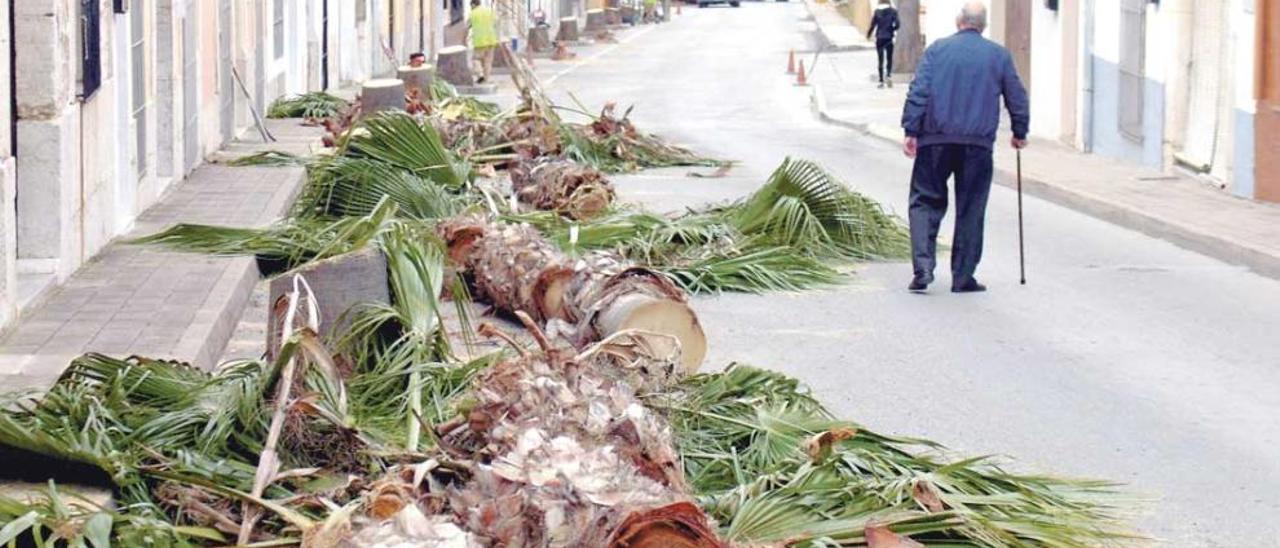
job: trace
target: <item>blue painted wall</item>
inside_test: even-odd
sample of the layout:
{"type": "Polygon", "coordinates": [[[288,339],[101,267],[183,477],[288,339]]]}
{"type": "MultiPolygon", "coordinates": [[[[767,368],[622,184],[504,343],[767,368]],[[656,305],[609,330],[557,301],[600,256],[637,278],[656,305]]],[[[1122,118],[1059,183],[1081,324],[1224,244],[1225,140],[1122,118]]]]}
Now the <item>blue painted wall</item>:
{"type": "Polygon", "coordinates": [[[1158,169],[1162,167],[1163,156],[1165,96],[1163,84],[1149,79],[1144,80],[1143,138],[1141,142],[1134,141],[1120,132],[1118,111],[1120,70],[1117,65],[1094,55],[1091,60],[1093,67],[1093,107],[1092,142],[1094,153],[1125,160],[1158,169]]]}
{"type": "Polygon", "coordinates": [[[1255,137],[1254,114],[1236,109],[1234,113],[1235,120],[1234,129],[1235,133],[1234,152],[1231,190],[1236,195],[1247,198],[1253,198],[1255,190],[1254,184],[1255,170],[1255,137]]]}

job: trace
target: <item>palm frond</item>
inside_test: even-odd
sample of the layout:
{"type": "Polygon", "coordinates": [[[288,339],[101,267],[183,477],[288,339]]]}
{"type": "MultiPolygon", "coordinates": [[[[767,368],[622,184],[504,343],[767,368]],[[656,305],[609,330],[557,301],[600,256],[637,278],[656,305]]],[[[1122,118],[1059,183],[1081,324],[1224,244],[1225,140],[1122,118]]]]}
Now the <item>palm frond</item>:
{"type": "Polygon", "coordinates": [[[267,113],[267,118],[328,118],[336,116],[348,106],[348,102],[336,96],[321,91],[319,92],[310,92],[299,95],[282,97],[274,101],[270,106],[267,113]]]}
{"type": "Polygon", "coordinates": [[[290,153],[272,150],[255,153],[230,160],[224,164],[234,167],[248,167],[263,166],[268,167],[301,166],[306,164],[306,160],[290,153]]]}
{"type": "Polygon", "coordinates": [[[448,188],[459,188],[468,182],[470,170],[469,166],[446,148],[437,130],[430,123],[423,123],[406,113],[380,113],[365,120],[362,127],[365,131],[354,134],[349,142],[348,154],[357,157],[372,158],[389,164],[435,182],[448,188]]]}
{"type": "Polygon", "coordinates": [[[304,191],[294,206],[294,217],[361,217],[370,215],[384,200],[396,204],[399,216],[422,220],[434,219],[456,215],[462,208],[462,200],[439,183],[384,162],[372,159],[337,157],[318,164],[312,168],[312,175],[304,191]]]}
{"type": "Polygon", "coordinates": [[[772,175],[767,183],[751,196],[726,210],[730,221],[744,234],[766,238],[778,245],[798,247],[816,255],[868,260],[904,258],[909,253],[909,240],[902,224],[886,214],[878,203],[850,190],[819,166],[811,162],[788,158],[772,175]]]}

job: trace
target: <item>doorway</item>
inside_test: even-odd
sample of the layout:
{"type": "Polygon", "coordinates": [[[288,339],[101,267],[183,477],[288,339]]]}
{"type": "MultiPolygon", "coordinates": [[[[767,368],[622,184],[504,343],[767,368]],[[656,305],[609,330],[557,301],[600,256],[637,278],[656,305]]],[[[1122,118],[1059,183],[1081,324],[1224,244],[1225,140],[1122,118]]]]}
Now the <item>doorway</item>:
{"type": "Polygon", "coordinates": [[[1257,6],[1257,48],[1256,52],[1257,110],[1255,116],[1255,136],[1254,140],[1255,154],[1255,197],[1260,200],[1280,203],[1280,145],[1280,90],[1280,0],[1259,0],[1257,6]]]}
{"type": "Polygon", "coordinates": [[[232,4],[231,0],[219,0],[218,41],[219,64],[218,69],[220,104],[220,125],[221,135],[224,143],[230,142],[235,136],[236,111],[235,106],[235,87],[232,71],[234,66],[232,53],[233,31],[232,4]]]}
{"type": "Polygon", "coordinates": [[[1006,2],[1004,33],[1005,45],[1012,55],[1016,69],[1021,80],[1030,93],[1031,81],[1031,46],[1032,14],[1033,2],[1024,0],[1020,1],[1015,1],[1006,2]]]}
{"type": "Polygon", "coordinates": [[[199,56],[197,47],[199,30],[198,19],[198,4],[196,0],[189,0],[182,25],[183,63],[183,142],[184,146],[183,175],[189,174],[201,161],[201,146],[199,138],[199,80],[198,64],[199,56]]]}

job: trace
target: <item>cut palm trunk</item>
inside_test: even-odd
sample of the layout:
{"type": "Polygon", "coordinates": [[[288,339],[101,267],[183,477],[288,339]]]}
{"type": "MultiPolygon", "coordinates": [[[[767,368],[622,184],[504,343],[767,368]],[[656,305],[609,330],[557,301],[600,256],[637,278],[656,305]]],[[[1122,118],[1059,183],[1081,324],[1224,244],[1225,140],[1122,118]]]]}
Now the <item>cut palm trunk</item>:
{"type": "Polygon", "coordinates": [[[534,26],[529,29],[528,34],[528,49],[535,53],[545,53],[552,49],[552,45],[549,28],[545,26],[534,26]]]}
{"type": "Polygon", "coordinates": [[[475,83],[470,61],[470,52],[466,46],[459,45],[443,48],[438,52],[436,61],[437,73],[440,78],[455,86],[471,86],[475,83]]]}
{"type": "Polygon", "coordinates": [[[574,42],[579,41],[580,37],[577,17],[563,17],[559,23],[559,30],[555,40],[565,42],[574,42]]]}
{"type": "Polygon", "coordinates": [[[586,18],[586,25],[585,30],[588,32],[597,32],[605,29],[607,25],[606,14],[605,9],[593,9],[587,11],[586,18]]]}
{"type": "Polygon", "coordinates": [[[663,275],[646,268],[634,266],[612,253],[596,253],[577,261],[572,260],[535,229],[527,225],[499,224],[477,217],[463,217],[441,222],[438,230],[449,247],[449,254],[456,267],[470,278],[478,296],[507,313],[526,312],[556,335],[581,348],[623,331],[636,329],[670,336],[668,345],[678,345],[682,351],[682,369],[690,373],[699,367],[706,353],[705,334],[684,293],[663,275]]]}
{"type": "Polygon", "coordinates": [[[429,95],[435,70],[434,66],[430,65],[424,65],[419,67],[403,66],[399,67],[397,71],[397,77],[404,82],[406,94],[415,94],[419,97],[429,97],[429,95]]]}
{"type": "MultiPolygon", "coordinates": [[[[524,319],[543,349],[500,362],[475,381],[474,404],[463,417],[439,427],[441,444],[445,451],[480,462],[468,483],[451,491],[450,503],[465,528],[501,546],[587,546],[724,547],[703,510],[692,502],[666,421],[643,406],[636,392],[641,389],[663,390],[673,382],[678,355],[645,345],[646,335],[625,332],[574,356],[551,346],[526,315],[524,319]]],[[[481,332],[498,333],[483,326],[481,332]]]]}
{"type": "Polygon", "coordinates": [[[510,171],[513,188],[521,202],[527,203],[540,210],[555,211],[573,220],[586,220],[598,217],[608,209],[615,197],[614,189],[601,171],[569,161],[557,160],[538,163],[527,161],[514,166],[510,171]]]}
{"type": "Polygon", "coordinates": [[[405,88],[405,83],[398,79],[375,79],[365,82],[362,86],[360,101],[361,111],[367,114],[385,111],[403,111],[406,105],[405,88]]]}

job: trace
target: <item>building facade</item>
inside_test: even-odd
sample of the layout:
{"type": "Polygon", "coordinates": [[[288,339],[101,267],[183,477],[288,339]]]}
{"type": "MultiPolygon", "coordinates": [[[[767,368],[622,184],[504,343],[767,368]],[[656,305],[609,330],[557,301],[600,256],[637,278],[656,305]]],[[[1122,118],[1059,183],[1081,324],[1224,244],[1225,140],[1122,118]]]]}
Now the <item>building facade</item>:
{"type": "MultiPolygon", "coordinates": [[[[392,73],[412,52],[432,53],[444,43],[444,29],[465,19],[466,0],[12,0],[0,4],[0,72],[6,90],[0,111],[0,235],[0,326],[6,325],[41,292],[62,282],[112,240],[130,231],[138,215],[230,140],[252,128],[254,112],[261,114],[278,97],[315,90],[333,90],[392,73]]],[[[526,21],[505,22],[509,34],[524,33],[526,21]]],[[[499,16],[526,18],[524,9],[504,9],[499,16]]]]}
{"type": "MultiPolygon", "coordinates": [[[[1032,134],[1062,142],[1077,149],[1160,170],[1189,172],[1243,198],[1280,202],[1280,69],[1280,0],[989,0],[990,22],[987,35],[1009,48],[1032,97],[1032,134]]],[[[921,25],[928,43],[951,34],[963,0],[925,0],[921,25]]]]}

